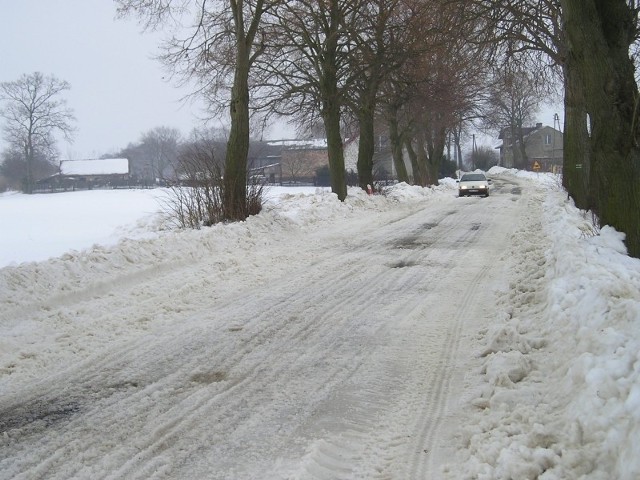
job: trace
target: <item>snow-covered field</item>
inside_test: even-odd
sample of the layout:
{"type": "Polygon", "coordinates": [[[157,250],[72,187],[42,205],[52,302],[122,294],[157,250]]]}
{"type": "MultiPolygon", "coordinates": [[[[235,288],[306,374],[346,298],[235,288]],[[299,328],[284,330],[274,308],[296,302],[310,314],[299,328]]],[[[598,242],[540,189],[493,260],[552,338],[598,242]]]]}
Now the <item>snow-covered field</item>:
{"type": "Polygon", "coordinates": [[[271,189],[264,212],[243,222],[195,231],[168,230],[158,207],[162,190],[78,192],[52,195],[0,195],[0,478],[393,479],[640,479],[640,261],[626,257],[621,234],[605,226],[596,236],[589,215],[575,209],[552,176],[493,169],[494,193],[487,199],[456,197],[455,183],[448,181],[434,190],[398,185],[385,196],[369,196],[354,189],[343,204],[327,191],[271,189]]]}
{"type": "MultiPolygon", "coordinates": [[[[138,189],[134,190],[110,190],[82,191],[54,194],[27,195],[12,193],[0,194],[0,223],[3,233],[0,237],[0,268],[28,261],[40,261],[63,255],[71,250],[78,251],[88,249],[94,245],[113,246],[124,238],[130,239],[154,236],[166,223],[160,213],[165,210],[162,200],[167,197],[169,191],[162,189],[138,189]]],[[[267,194],[273,199],[286,192],[313,193],[317,190],[312,187],[289,188],[270,187],[267,194]]]]}

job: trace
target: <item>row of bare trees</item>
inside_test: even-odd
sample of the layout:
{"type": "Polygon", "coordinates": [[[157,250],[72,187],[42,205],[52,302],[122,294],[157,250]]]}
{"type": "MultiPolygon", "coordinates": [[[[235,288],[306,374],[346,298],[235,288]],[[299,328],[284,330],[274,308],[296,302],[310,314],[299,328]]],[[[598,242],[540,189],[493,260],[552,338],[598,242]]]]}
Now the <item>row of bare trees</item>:
{"type": "MultiPolygon", "coordinates": [[[[186,6],[191,26],[168,41],[162,59],[178,78],[195,82],[198,92],[208,99],[214,114],[228,107],[231,126],[225,164],[225,182],[234,193],[228,200],[243,205],[250,108],[264,116],[283,115],[295,118],[301,126],[322,122],[327,140],[332,190],[343,200],[347,194],[343,150],[343,131],[347,124],[359,133],[358,178],[362,187],[373,183],[373,159],[376,128],[382,121],[389,132],[399,179],[406,181],[410,178],[401,155],[403,149],[409,150],[412,164],[411,179],[422,185],[435,183],[449,133],[456,126],[478,116],[482,86],[488,71],[486,46],[465,41],[477,27],[476,22],[463,22],[459,4],[446,0],[230,0],[224,1],[118,0],[121,14],[138,14],[148,27],[156,27],[176,17],[186,6]]],[[[237,217],[245,215],[240,207],[237,217]]]]}
{"type": "Polygon", "coordinates": [[[630,253],[640,255],[639,177],[637,88],[633,61],[629,54],[638,33],[638,0],[163,0],[117,0],[121,14],[137,14],[150,26],[157,27],[169,19],[190,19],[189,28],[169,39],[163,60],[180,79],[194,81],[215,109],[228,108],[231,125],[225,164],[226,201],[237,203],[233,218],[243,218],[251,108],[265,115],[291,115],[309,123],[321,119],[327,136],[332,189],[341,200],[346,197],[342,129],[345,124],[356,125],[360,136],[357,175],[362,186],[372,181],[372,133],[382,118],[387,125],[399,179],[409,178],[400,157],[403,148],[408,152],[414,182],[425,185],[437,182],[437,170],[450,134],[458,142],[464,123],[486,115],[482,105],[492,104],[501,128],[510,127],[513,146],[525,144],[518,134],[531,111],[535,111],[544,90],[557,83],[563,86],[565,106],[564,184],[578,206],[594,210],[603,222],[626,232],[630,253]],[[529,89],[534,93],[521,102],[514,97],[529,89]],[[490,86],[503,85],[498,96],[490,86]],[[511,118],[500,119],[499,111],[511,118]]]}

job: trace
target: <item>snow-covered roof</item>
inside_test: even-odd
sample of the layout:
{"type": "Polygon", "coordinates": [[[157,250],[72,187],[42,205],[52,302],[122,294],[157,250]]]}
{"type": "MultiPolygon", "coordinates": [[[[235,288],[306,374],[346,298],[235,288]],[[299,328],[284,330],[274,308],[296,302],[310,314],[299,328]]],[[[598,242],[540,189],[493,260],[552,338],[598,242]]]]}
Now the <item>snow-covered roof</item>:
{"type": "Polygon", "coordinates": [[[304,140],[286,139],[284,140],[275,140],[267,141],[268,145],[276,146],[280,146],[302,148],[327,148],[327,139],[314,139],[304,140]]]}
{"type": "Polygon", "coordinates": [[[127,158],[111,158],[109,159],[75,160],[64,160],[61,162],[60,169],[62,175],[110,175],[119,174],[121,175],[129,173],[129,163],[127,158]]]}

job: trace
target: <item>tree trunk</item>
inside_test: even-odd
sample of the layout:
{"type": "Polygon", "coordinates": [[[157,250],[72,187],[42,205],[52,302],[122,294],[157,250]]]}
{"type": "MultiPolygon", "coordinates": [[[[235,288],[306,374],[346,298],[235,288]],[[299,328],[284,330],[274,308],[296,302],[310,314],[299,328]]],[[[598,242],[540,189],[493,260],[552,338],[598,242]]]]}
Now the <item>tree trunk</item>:
{"type": "Polygon", "coordinates": [[[456,159],[456,169],[459,170],[462,168],[462,160],[461,137],[461,129],[462,131],[460,124],[453,129],[454,147],[454,155],[456,159]]]}
{"type": "Polygon", "coordinates": [[[427,158],[427,154],[425,148],[425,137],[423,129],[425,127],[421,126],[418,130],[416,134],[417,149],[416,153],[417,157],[417,163],[419,174],[419,185],[425,188],[428,184],[428,175],[427,158]]]}
{"type": "Polygon", "coordinates": [[[421,185],[420,170],[418,160],[418,155],[413,147],[412,138],[407,134],[404,138],[404,142],[412,167],[412,174],[413,180],[411,184],[414,185],[421,185]]]}
{"type": "Polygon", "coordinates": [[[33,148],[31,145],[31,134],[29,134],[28,143],[25,144],[25,150],[26,172],[26,181],[24,187],[26,194],[32,194],[34,189],[34,178],[33,171],[34,155],[33,148]]]}
{"type": "Polygon", "coordinates": [[[520,168],[520,152],[516,144],[516,140],[517,136],[516,134],[517,128],[515,123],[512,119],[510,126],[510,138],[511,146],[510,144],[511,156],[511,163],[510,168],[516,168],[516,169],[520,168]]]}
{"type": "Polygon", "coordinates": [[[365,100],[359,111],[359,140],[357,165],[359,185],[362,189],[366,191],[368,186],[373,187],[374,183],[373,172],[373,160],[375,148],[374,117],[374,112],[373,108],[369,106],[367,101],[365,100]]]}
{"type": "Polygon", "coordinates": [[[262,51],[252,51],[253,43],[264,12],[264,0],[257,0],[252,11],[249,26],[245,29],[245,0],[230,0],[230,6],[232,11],[235,35],[235,50],[234,81],[231,94],[230,111],[231,124],[226,154],[222,196],[224,216],[226,220],[245,220],[250,213],[247,196],[247,162],[249,149],[250,127],[249,104],[250,100],[249,89],[249,75],[252,62],[262,51]]]}
{"type": "Polygon", "coordinates": [[[231,99],[230,110],[231,123],[226,155],[223,183],[223,207],[225,220],[245,220],[248,215],[246,203],[247,162],[249,146],[249,89],[248,84],[249,62],[249,54],[243,41],[238,43],[234,82],[231,99]]]}
{"type": "Polygon", "coordinates": [[[624,0],[562,0],[569,54],[576,60],[568,65],[574,68],[584,87],[584,101],[591,120],[591,171],[589,182],[595,208],[602,224],[609,225],[626,234],[626,245],[631,256],[640,257],[640,153],[638,145],[638,119],[637,106],[638,90],[634,76],[634,67],[628,53],[635,34],[635,15],[624,0]]]}
{"type": "Polygon", "coordinates": [[[519,169],[526,170],[529,166],[529,162],[526,150],[526,143],[523,134],[523,126],[524,125],[520,124],[517,130],[518,136],[518,142],[519,154],[520,162],[519,169]]]}
{"type": "Polygon", "coordinates": [[[347,195],[346,177],[345,170],[343,144],[340,129],[340,110],[339,106],[334,104],[325,108],[323,112],[323,118],[327,139],[329,167],[330,171],[332,192],[336,194],[340,201],[344,201],[347,195]]]}
{"type": "Polygon", "coordinates": [[[408,183],[410,182],[406,166],[404,160],[403,154],[402,135],[400,134],[397,116],[397,108],[390,106],[388,116],[388,121],[390,141],[394,165],[398,181],[408,183]]]}
{"type": "Polygon", "coordinates": [[[338,42],[341,17],[340,4],[333,0],[329,4],[328,9],[329,16],[328,35],[324,46],[324,50],[319,67],[321,72],[320,85],[320,92],[322,100],[321,116],[323,120],[327,137],[328,157],[332,192],[336,194],[340,201],[345,201],[347,194],[347,188],[343,145],[340,126],[341,114],[341,100],[337,74],[338,66],[338,42]]]}
{"type": "Polygon", "coordinates": [[[446,140],[446,129],[440,126],[432,126],[429,133],[429,139],[427,143],[427,150],[428,156],[427,160],[426,179],[427,185],[439,185],[439,177],[446,140]]]}
{"type": "Polygon", "coordinates": [[[235,60],[234,81],[231,93],[230,112],[230,118],[231,122],[226,154],[222,196],[224,216],[226,220],[244,220],[248,217],[247,194],[247,162],[249,147],[250,126],[249,121],[249,77],[251,48],[255,34],[262,12],[262,2],[258,2],[248,31],[245,30],[244,17],[244,0],[232,0],[231,5],[235,30],[235,60]]]}
{"type": "Polygon", "coordinates": [[[564,79],[565,87],[564,104],[565,110],[563,148],[564,152],[563,165],[563,185],[569,194],[574,200],[575,205],[579,208],[587,210],[593,207],[589,205],[588,194],[588,187],[590,172],[590,141],[587,130],[587,114],[585,108],[585,101],[580,80],[574,69],[570,64],[574,60],[567,56],[564,67],[564,79]]]}

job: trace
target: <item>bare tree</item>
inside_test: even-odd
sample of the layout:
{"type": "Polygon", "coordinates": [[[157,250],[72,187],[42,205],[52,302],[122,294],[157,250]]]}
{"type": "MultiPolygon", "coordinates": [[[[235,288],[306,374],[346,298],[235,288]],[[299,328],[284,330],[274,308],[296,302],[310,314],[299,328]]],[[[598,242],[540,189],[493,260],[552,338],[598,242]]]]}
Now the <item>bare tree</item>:
{"type": "Polygon", "coordinates": [[[359,144],[357,165],[359,185],[366,190],[369,185],[373,185],[373,160],[375,148],[375,119],[383,82],[399,69],[411,54],[412,35],[414,31],[409,24],[416,18],[415,9],[411,9],[411,3],[404,0],[373,0],[362,5],[359,22],[354,26],[354,48],[349,58],[354,78],[352,94],[347,97],[348,106],[358,121],[359,144]]]}
{"type": "Polygon", "coordinates": [[[414,181],[422,186],[437,184],[449,132],[456,132],[460,123],[470,118],[481,103],[487,68],[487,56],[483,45],[477,46],[467,41],[476,24],[466,20],[455,4],[445,0],[429,0],[429,8],[425,9],[421,19],[424,29],[420,56],[412,62],[410,73],[413,77],[411,98],[404,108],[410,125],[404,143],[414,166],[414,181]]]}
{"type": "Polygon", "coordinates": [[[166,54],[161,58],[181,79],[198,82],[198,92],[206,96],[213,108],[227,107],[230,118],[230,128],[224,170],[224,200],[225,220],[244,220],[248,215],[247,192],[247,161],[249,148],[250,116],[249,108],[250,98],[249,74],[253,65],[265,50],[265,36],[261,28],[263,16],[280,0],[222,0],[218,1],[196,0],[117,0],[121,15],[136,14],[145,19],[145,25],[150,28],[156,28],[166,19],[187,13],[193,15],[194,20],[189,34],[182,38],[175,36],[166,43],[166,54]]]}
{"type": "Polygon", "coordinates": [[[153,181],[156,182],[163,179],[168,176],[167,167],[175,164],[178,153],[181,135],[178,129],[166,127],[157,127],[143,134],[141,141],[141,145],[146,153],[150,167],[153,181]]]}
{"type": "MultiPolygon", "coordinates": [[[[214,129],[193,130],[188,141],[182,143],[175,167],[176,177],[166,181],[170,192],[164,200],[165,211],[178,227],[198,229],[203,226],[209,226],[227,220],[226,208],[224,204],[225,186],[223,179],[224,158],[226,149],[221,132],[214,129]]],[[[262,207],[263,185],[253,182],[247,188],[246,206],[249,215],[258,214],[262,207]]]]}
{"type": "MultiPolygon", "coordinates": [[[[8,149],[2,152],[0,158],[0,176],[5,178],[6,185],[14,189],[20,189],[27,192],[27,166],[23,151],[8,149]]],[[[49,158],[36,153],[30,169],[34,179],[46,178],[58,172],[59,167],[49,158]]]]}
{"type": "Polygon", "coordinates": [[[313,177],[315,172],[314,165],[308,161],[304,156],[298,155],[290,155],[281,160],[282,174],[289,182],[296,183],[303,180],[307,180],[313,177]]]}
{"type": "Polygon", "coordinates": [[[393,54],[399,63],[385,78],[380,91],[380,113],[387,123],[393,159],[399,179],[425,185],[437,183],[444,156],[444,150],[453,134],[454,141],[459,146],[459,137],[463,126],[479,116],[480,107],[485,96],[487,64],[487,49],[485,45],[471,44],[468,39],[477,22],[464,16],[456,3],[448,0],[422,0],[414,2],[405,1],[395,12],[404,12],[405,35],[399,45],[404,45],[404,51],[393,54]],[[403,149],[407,152],[411,162],[412,178],[408,175],[404,162],[403,149]]]}
{"type": "Polygon", "coordinates": [[[499,159],[498,155],[495,149],[485,146],[480,146],[480,147],[471,152],[468,157],[468,165],[473,169],[489,170],[492,166],[498,165],[499,159]]]}
{"type": "Polygon", "coordinates": [[[284,115],[294,115],[310,117],[309,123],[313,123],[319,115],[322,120],[326,131],[332,191],[343,201],[347,193],[342,134],[341,129],[344,111],[347,104],[347,97],[351,94],[354,77],[348,58],[354,47],[354,26],[359,21],[360,9],[365,0],[293,0],[284,2],[274,11],[273,32],[277,33],[277,39],[270,45],[268,57],[260,64],[262,82],[270,88],[273,93],[271,108],[284,115]]]}
{"type": "Polygon", "coordinates": [[[32,193],[34,186],[34,168],[37,157],[51,158],[55,151],[55,133],[61,133],[66,140],[71,141],[74,130],[72,125],[75,119],[71,109],[66,106],[66,101],[60,97],[65,91],[70,89],[70,85],[65,81],[60,80],[53,76],[46,76],[39,72],[22,75],[17,81],[0,83],[0,99],[4,104],[0,114],[6,121],[4,128],[5,138],[14,151],[19,151],[23,156],[26,165],[25,186],[26,193],[32,193]]]}
{"type": "Polygon", "coordinates": [[[484,29],[472,40],[483,42],[492,46],[498,55],[506,56],[511,61],[519,62],[520,67],[535,71],[535,75],[551,85],[559,75],[564,91],[564,151],[562,183],[579,208],[590,208],[589,187],[591,171],[591,150],[586,120],[587,116],[583,86],[572,64],[576,57],[568,53],[569,45],[567,39],[562,5],[560,0],[541,0],[534,2],[527,0],[458,0],[467,6],[469,15],[483,20],[484,29]]]}
{"type": "Polygon", "coordinates": [[[129,159],[132,174],[136,180],[141,182],[145,185],[152,185],[164,180],[166,176],[171,176],[171,170],[175,166],[180,147],[181,134],[177,129],[168,127],[157,127],[142,134],[139,142],[129,144],[126,148],[120,151],[117,155],[129,159]]]}
{"type": "Polygon", "coordinates": [[[504,148],[508,149],[515,168],[526,169],[528,162],[526,150],[525,126],[533,123],[541,101],[541,91],[530,72],[511,64],[507,61],[503,67],[496,70],[494,79],[489,89],[488,108],[485,119],[485,124],[502,133],[504,148]]]}
{"type": "Polygon", "coordinates": [[[583,94],[572,69],[568,67],[571,60],[567,53],[567,43],[560,0],[458,0],[465,5],[468,17],[481,20],[482,27],[470,41],[483,43],[493,49],[495,58],[507,58],[510,64],[514,64],[521,70],[529,70],[531,76],[535,76],[539,84],[544,83],[548,89],[552,89],[557,82],[564,86],[564,108],[565,112],[563,184],[580,208],[585,208],[587,204],[588,180],[590,169],[588,138],[586,128],[583,94]]]}
{"type": "MultiPolygon", "coordinates": [[[[416,83],[420,82],[419,77],[413,71],[415,64],[411,56],[408,56],[399,68],[386,77],[381,87],[380,110],[380,116],[387,123],[391,148],[392,157],[399,181],[409,183],[416,180],[415,175],[417,171],[417,165],[413,163],[413,175],[411,178],[405,164],[403,151],[409,138],[412,124],[408,110],[408,106],[415,97],[415,93],[417,89],[416,83]]],[[[408,150],[410,155],[414,153],[410,144],[408,150]]],[[[410,160],[414,160],[413,155],[410,160]]]]}
{"type": "Polygon", "coordinates": [[[223,189],[223,160],[217,155],[219,150],[217,141],[206,133],[202,135],[193,131],[192,140],[183,145],[178,159],[179,165],[179,176],[176,180],[169,182],[170,194],[165,201],[166,211],[170,216],[180,227],[197,229],[203,226],[209,226],[224,220],[223,189]]]}

